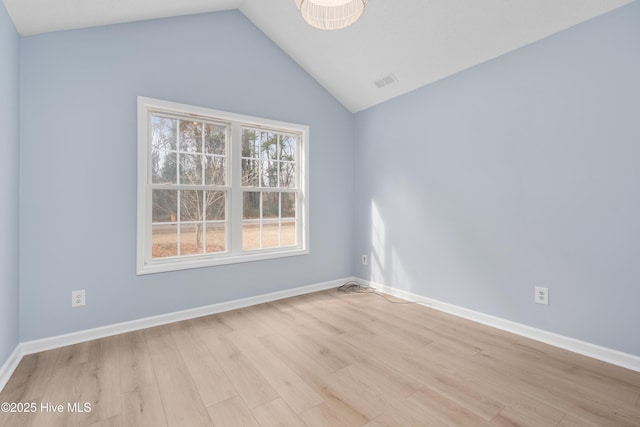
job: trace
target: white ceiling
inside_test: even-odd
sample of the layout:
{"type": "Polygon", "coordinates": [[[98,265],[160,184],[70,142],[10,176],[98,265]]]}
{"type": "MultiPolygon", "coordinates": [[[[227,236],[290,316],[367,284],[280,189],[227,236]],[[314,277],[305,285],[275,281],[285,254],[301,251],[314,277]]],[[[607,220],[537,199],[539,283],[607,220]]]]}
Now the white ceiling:
{"type": "Polygon", "coordinates": [[[365,13],[355,25],[343,30],[328,32],[313,29],[304,23],[293,0],[3,0],[20,34],[27,35],[147,19],[233,9],[237,8],[352,112],[357,112],[540,39],[636,0],[369,0],[365,13]],[[391,73],[397,78],[397,82],[379,89],[373,82],[391,73]]]}

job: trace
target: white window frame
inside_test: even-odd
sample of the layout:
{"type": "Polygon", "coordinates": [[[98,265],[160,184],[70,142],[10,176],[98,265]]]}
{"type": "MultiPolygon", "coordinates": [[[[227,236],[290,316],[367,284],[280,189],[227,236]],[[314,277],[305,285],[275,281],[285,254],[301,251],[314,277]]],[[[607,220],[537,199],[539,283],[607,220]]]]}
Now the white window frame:
{"type": "MultiPolygon", "coordinates": [[[[138,105],[137,214],[137,275],[272,259],[309,254],[309,154],[309,126],[266,119],[144,97],[138,97],[138,105]],[[162,258],[151,258],[152,240],[151,142],[150,135],[152,114],[163,114],[190,117],[199,120],[228,123],[230,127],[230,137],[226,144],[227,162],[227,198],[226,202],[227,218],[227,247],[225,252],[162,258]],[[298,196],[296,201],[297,235],[297,246],[242,250],[242,192],[255,190],[241,185],[241,127],[258,128],[299,135],[298,154],[296,165],[298,196]]],[[[266,189],[258,188],[254,191],[263,191],[266,189]]]]}

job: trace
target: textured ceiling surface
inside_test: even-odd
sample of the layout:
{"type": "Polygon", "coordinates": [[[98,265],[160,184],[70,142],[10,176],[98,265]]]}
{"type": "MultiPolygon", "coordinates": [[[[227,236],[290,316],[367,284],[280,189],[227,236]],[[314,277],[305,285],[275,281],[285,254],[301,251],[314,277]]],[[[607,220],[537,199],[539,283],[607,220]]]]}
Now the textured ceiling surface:
{"type": "Polygon", "coordinates": [[[357,112],[518,48],[636,0],[370,0],[362,18],[351,27],[336,31],[321,31],[305,25],[293,0],[3,0],[19,34],[26,35],[165,17],[234,9],[238,9],[323,86],[350,111],[357,112]]]}

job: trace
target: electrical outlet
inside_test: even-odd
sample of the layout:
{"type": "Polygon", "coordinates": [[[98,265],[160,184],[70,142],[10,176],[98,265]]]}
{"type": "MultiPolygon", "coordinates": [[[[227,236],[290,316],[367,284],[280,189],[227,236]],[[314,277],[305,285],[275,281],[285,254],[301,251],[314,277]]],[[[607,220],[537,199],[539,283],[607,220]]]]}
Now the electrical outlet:
{"type": "Polygon", "coordinates": [[[549,288],[543,287],[535,287],[535,302],[541,304],[548,305],[549,303],[549,288]]]}
{"type": "Polygon", "coordinates": [[[72,307],[77,307],[84,306],[86,305],[85,294],[85,290],[79,290],[75,291],[72,291],[72,307]]]}
{"type": "Polygon", "coordinates": [[[361,260],[363,265],[367,265],[368,263],[368,259],[367,255],[364,255],[363,253],[361,260]]]}

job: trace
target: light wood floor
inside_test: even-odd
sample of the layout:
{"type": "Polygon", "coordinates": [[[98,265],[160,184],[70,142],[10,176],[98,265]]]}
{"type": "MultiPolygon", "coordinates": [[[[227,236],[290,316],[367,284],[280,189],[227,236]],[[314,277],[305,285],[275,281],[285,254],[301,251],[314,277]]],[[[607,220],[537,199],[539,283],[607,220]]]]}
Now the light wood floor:
{"type": "Polygon", "coordinates": [[[438,312],[419,305],[390,303],[373,294],[344,295],[332,290],[61,348],[24,357],[0,397],[0,402],[35,402],[39,409],[33,414],[0,414],[0,426],[218,426],[447,426],[640,426],[640,374],[438,312]],[[90,402],[91,412],[69,413],[67,404],[90,402]],[[63,413],[42,412],[39,406],[48,403],[65,405],[63,413]]]}

